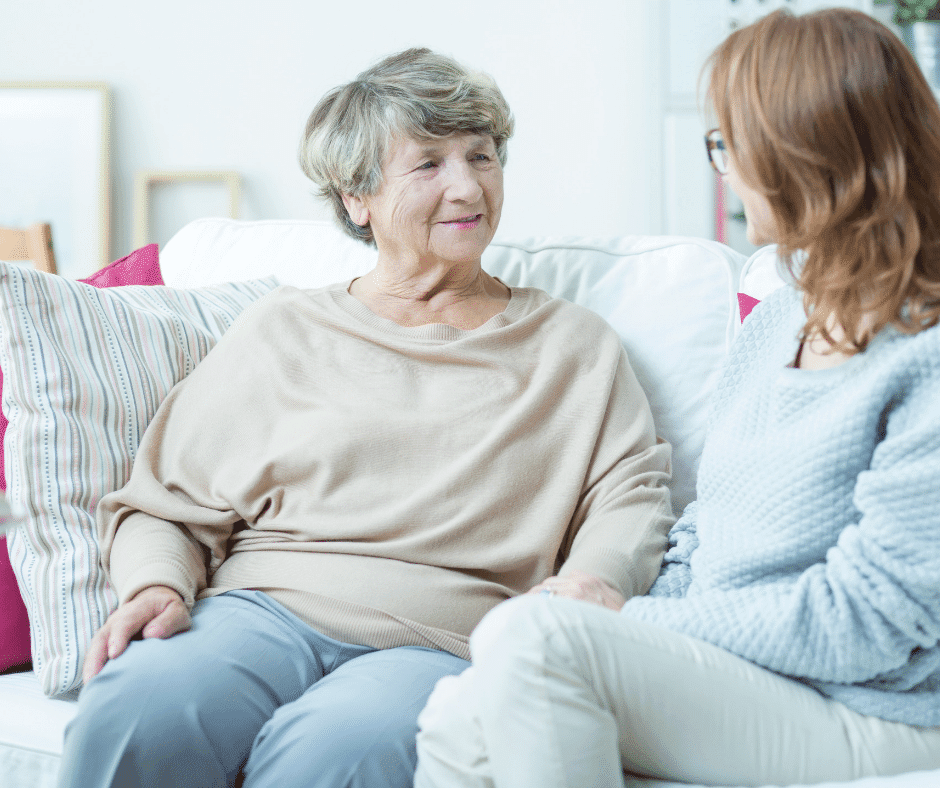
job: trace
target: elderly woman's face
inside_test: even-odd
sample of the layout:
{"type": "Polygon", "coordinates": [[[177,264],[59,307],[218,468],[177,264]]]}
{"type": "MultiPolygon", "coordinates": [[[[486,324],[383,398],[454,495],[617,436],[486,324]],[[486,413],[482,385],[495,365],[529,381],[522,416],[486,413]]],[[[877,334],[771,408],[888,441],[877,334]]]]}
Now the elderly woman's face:
{"type": "Polygon", "coordinates": [[[435,264],[441,262],[477,262],[494,235],[500,218],[503,199],[503,174],[492,138],[486,135],[460,134],[437,140],[398,139],[392,142],[383,169],[383,183],[375,194],[356,198],[346,197],[346,206],[353,221],[361,224],[370,223],[380,255],[401,261],[414,260],[435,264]]]}

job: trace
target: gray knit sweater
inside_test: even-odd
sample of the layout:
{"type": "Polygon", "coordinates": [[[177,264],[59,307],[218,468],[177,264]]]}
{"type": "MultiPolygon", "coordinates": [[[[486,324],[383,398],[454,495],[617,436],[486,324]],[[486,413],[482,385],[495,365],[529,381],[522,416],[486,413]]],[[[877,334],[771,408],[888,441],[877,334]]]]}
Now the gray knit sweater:
{"type": "Polygon", "coordinates": [[[757,664],[803,681],[858,712],[919,726],[940,726],[940,326],[909,337],[889,328],[880,333],[865,352],[830,370],[808,371],[790,367],[798,348],[797,334],[805,320],[799,292],[786,286],[761,303],[746,321],[716,392],[698,479],[698,498],[674,527],[663,569],[649,597],[629,600],[622,614],[662,625],[718,645],[757,664]]]}

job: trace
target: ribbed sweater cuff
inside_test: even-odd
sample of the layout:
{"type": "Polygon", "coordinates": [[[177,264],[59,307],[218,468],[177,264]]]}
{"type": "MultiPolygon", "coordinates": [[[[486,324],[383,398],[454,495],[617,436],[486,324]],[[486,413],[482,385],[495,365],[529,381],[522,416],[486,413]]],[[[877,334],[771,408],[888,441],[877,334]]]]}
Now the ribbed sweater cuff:
{"type": "Polygon", "coordinates": [[[194,565],[196,547],[188,541],[175,525],[143,513],[136,512],[126,518],[116,533],[110,556],[109,572],[122,604],[147,587],[156,586],[166,586],[174,589],[182,596],[188,607],[192,608],[199,585],[200,573],[198,565],[194,565]]]}

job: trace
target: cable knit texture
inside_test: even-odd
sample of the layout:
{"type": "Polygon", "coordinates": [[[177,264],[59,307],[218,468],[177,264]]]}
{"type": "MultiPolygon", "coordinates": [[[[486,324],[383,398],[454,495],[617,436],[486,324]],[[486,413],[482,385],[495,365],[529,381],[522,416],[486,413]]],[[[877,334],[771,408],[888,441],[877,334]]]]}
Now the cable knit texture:
{"type": "Polygon", "coordinates": [[[801,680],[861,713],[920,726],[940,726],[940,330],[938,326],[909,337],[889,328],[881,332],[865,352],[830,370],[810,371],[791,368],[804,318],[800,293],[786,286],[761,303],[746,321],[715,394],[698,480],[698,497],[673,528],[662,571],[649,596],[628,601],[622,614],[674,629],[715,644],[767,668],[801,680]]]}

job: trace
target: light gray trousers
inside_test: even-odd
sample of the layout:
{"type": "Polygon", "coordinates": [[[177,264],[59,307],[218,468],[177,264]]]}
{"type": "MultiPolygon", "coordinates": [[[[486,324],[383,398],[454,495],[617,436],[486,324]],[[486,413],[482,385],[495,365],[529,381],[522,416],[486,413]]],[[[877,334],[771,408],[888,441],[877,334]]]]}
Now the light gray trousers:
{"type": "Polygon", "coordinates": [[[457,677],[442,679],[419,718],[417,788],[623,788],[624,772],[676,781],[717,785],[790,785],[940,769],[940,729],[922,729],[859,714],[802,684],[771,672],[705,642],[630,619],[596,605],[555,597],[524,596],[499,605],[484,618],[470,640],[474,666],[457,677]]]}
{"type": "Polygon", "coordinates": [[[135,641],[82,690],[77,718],[67,727],[60,777],[61,788],[145,787],[150,788],[221,788],[236,784],[251,788],[410,787],[415,766],[416,719],[438,678],[461,672],[469,663],[443,651],[407,647],[383,650],[340,643],[315,631],[267,595],[256,591],[236,591],[199,601],[193,611],[193,629],[164,640],[135,641]]]}

